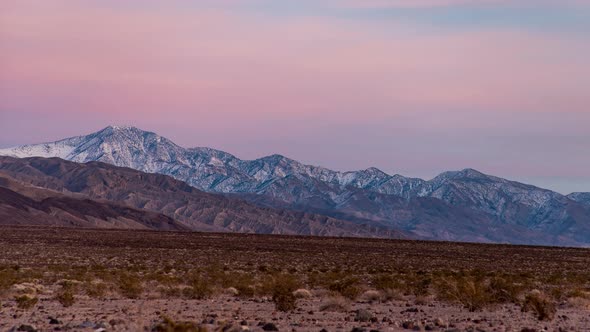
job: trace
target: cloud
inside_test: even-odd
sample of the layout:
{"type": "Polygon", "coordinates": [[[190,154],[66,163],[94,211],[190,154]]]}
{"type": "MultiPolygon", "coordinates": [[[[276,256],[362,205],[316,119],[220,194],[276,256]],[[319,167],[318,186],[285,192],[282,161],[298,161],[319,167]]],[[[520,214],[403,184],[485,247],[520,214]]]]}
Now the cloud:
{"type": "Polygon", "coordinates": [[[45,90],[44,86],[63,87],[72,85],[79,89],[94,87],[108,95],[142,99],[147,95],[163,104],[190,104],[205,108],[220,108],[233,114],[238,106],[261,113],[276,112],[291,114],[321,111],[330,114],[369,106],[376,115],[407,110],[441,109],[545,112],[566,105],[568,111],[584,111],[588,100],[586,88],[590,75],[587,64],[590,48],[583,40],[567,39],[560,35],[538,34],[507,29],[467,31],[443,31],[400,22],[389,22],[385,25],[324,18],[279,18],[239,15],[222,11],[204,10],[169,12],[134,10],[121,11],[103,7],[78,5],[65,8],[55,6],[3,15],[4,31],[1,36],[5,51],[0,57],[5,67],[5,81],[45,90]]]}
{"type": "MultiPolygon", "coordinates": [[[[370,9],[403,8],[431,8],[469,6],[539,6],[556,4],[558,1],[550,0],[522,0],[518,1],[508,0],[323,0],[328,2],[330,5],[345,8],[370,9]]],[[[558,6],[589,6],[588,2],[584,0],[562,0],[558,2],[558,6]]]]}
{"type": "MultiPolygon", "coordinates": [[[[68,127],[93,126],[97,123],[128,122],[153,129],[168,128],[181,143],[218,146],[233,152],[247,151],[247,157],[266,152],[279,152],[334,167],[337,160],[345,164],[352,148],[363,153],[359,160],[340,167],[351,168],[375,165],[394,165],[398,169],[462,168],[467,166],[492,165],[499,169],[523,172],[539,166],[536,176],[568,171],[586,175],[587,156],[565,157],[558,145],[542,144],[568,163],[555,168],[543,166],[550,154],[531,149],[530,137],[567,137],[557,142],[570,144],[587,134],[590,76],[590,47],[584,36],[551,31],[528,31],[504,26],[473,29],[445,29],[406,20],[377,21],[305,15],[284,16],[249,10],[237,11],[214,5],[200,7],[189,1],[160,2],[156,1],[134,5],[117,1],[42,1],[20,0],[0,3],[0,111],[3,118],[0,122],[0,142],[23,131],[24,126],[41,119],[37,126],[46,126],[52,118],[68,121],[68,127]],[[532,158],[534,165],[524,160],[509,165],[501,163],[503,152],[515,158],[532,158]],[[396,151],[405,156],[413,149],[433,157],[412,156],[397,161],[396,151]],[[528,145],[510,144],[489,136],[511,137],[516,142],[528,141],[528,145]],[[22,126],[13,126],[20,114],[22,126]]],[[[426,6],[435,1],[412,2],[426,6]]],[[[443,1],[448,5],[461,4],[455,1],[443,1]]],[[[387,1],[403,5],[403,1],[387,1]]]]}

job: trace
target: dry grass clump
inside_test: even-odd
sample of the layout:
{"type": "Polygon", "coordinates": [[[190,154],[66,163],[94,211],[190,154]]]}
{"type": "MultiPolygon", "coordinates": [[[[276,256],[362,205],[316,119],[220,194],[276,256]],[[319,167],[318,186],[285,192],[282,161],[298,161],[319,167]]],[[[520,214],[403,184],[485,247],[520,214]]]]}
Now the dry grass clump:
{"type": "Polygon", "coordinates": [[[522,312],[531,312],[535,314],[538,319],[542,321],[546,320],[549,321],[553,320],[556,312],[555,304],[550,297],[538,290],[533,290],[532,292],[526,295],[522,308],[522,312]]]}
{"type": "Polygon", "coordinates": [[[435,287],[437,291],[437,297],[443,300],[463,305],[467,309],[471,311],[479,310],[490,304],[491,300],[488,286],[484,280],[472,277],[457,277],[455,278],[447,277],[440,280],[438,280],[435,287]]]}
{"type": "Polygon", "coordinates": [[[0,270],[0,296],[11,287],[11,286],[20,282],[19,272],[20,268],[17,266],[11,267],[5,267],[0,270]]]}
{"type": "Polygon", "coordinates": [[[125,272],[120,274],[116,280],[119,291],[122,296],[132,299],[137,299],[142,295],[143,291],[143,287],[142,282],[138,276],[125,272]]]}
{"type": "Polygon", "coordinates": [[[57,293],[55,297],[56,300],[61,303],[64,307],[68,307],[72,306],[75,302],[75,290],[76,286],[73,282],[68,280],[65,280],[60,283],[60,288],[57,293]]]}
{"type": "Polygon", "coordinates": [[[319,310],[323,312],[323,311],[334,312],[345,312],[349,311],[350,307],[350,305],[349,300],[343,297],[339,296],[337,297],[331,297],[324,300],[320,306],[319,310]]]}
{"type": "Polygon", "coordinates": [[[222,288],[227,289],[233,288],[236,292],[236,296],[243,298],[253,298],[257,293],[256,282],[252,276],[247,274],[239,273],[235,273],[235,278],[227,282],[221,282],[220,285],[222,288]]]}
{"type": "Polygon", "coordinates": [[[438,299],[461,304],[470,311],[480,310],[487,306],[504,303],[519,303],[521,295],[525,288],[523,284],[506,276],[494,276],[488,277],[475,271],[474,273],[467,273],[451,274],[437,278],[434,283],[438,299]]]}
{"type": "Polygon", "coordinates": [[[309,290],[301,288],[294,291],[293,294],[297,299],[304,299],[313,297],[312,293],[309,290]]]}
{"type": "Polygon", "coordinates": [[[361,293],[360,282],[359,278],[355,277],[346,277],[335,281],[328,286],[328,289],[333,292],[337,293],[349,299],[353,300],[357,298],[361,293]]]}
{"type": "Polygon", "coordinates": [[[25,310],[33,308],[38,302],[38,298],[27,295],[23,295],[15,298],[15,300],[17,304],[17,308],[25,310]]]}
{"type": "Polygon", "coordinates": [[[374,290],[367,290],[369,291],[365,291],[360,297],[362,300],[368,302],[372,303],[379,302],[382,300],[382,296],[381,292],[374,290]]]}
{"type": "Polygon", "coordinates": [[[189,277],[188,283],[188,287],[184,288],[183,291],[183,295],[191,299],[204,299],[210,297],[213,293],[213,289],[210,281],[203,277],[198,274],[195,274],[189,277]]]}
{"type": "Polygon", "coordinates": [[[488,287],[492,301],[496,303],[517,303],[520,301],[521,295],[525,290],[528,286],[527,280],[522,280],[513,276],[494,276],[489,279],[488,287]]]}
{"type": "Polygon", "coordinates": [[[372,285],[378,290],[384,291],[389,290],[400,290],[404,288],[404,284],[399,277],[391,274],[379,274],[374,276],[372,280],[372,285]]]}
{"type": "Polygon", "coordinates": [[[567,299],[567,305],[573,308],[578,308],[586,310],[590,310],[590,300],[589,298],[579,297],[571,297],[567,299]]]}
{"type": "Polygon", "coordinates": [[[92,281],[86,281],[82,286],[84,293],[88,296],[95,299],[100,299],[105,297],[107,290],[107,284],[101,281],[97,281],[96,280],[92,281]]]}
{"type": "Polygon", "coordinates": [[[402,295],[400,291],[392,289],[387,289],[389,290],[385,290],[381,291],[382,297],[382,301],[386,302],[393,301],[400,301],[404,300],[404,296],[402,295]]]}
{"type": "Polygon", "coordinates": [[[410,274],[405,277],[405,281],[403,285],[403,291],[407,294],[411,294],[417,297],[425,297],[430,295],[430,291],[433,281],[430,275],[420,271],[419,272],[410,274]]]}

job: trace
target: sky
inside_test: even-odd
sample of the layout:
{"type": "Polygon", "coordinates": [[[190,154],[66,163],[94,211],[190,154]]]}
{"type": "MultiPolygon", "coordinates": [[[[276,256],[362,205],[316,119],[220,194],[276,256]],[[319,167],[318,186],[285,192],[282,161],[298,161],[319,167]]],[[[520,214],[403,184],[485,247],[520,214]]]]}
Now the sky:
{"type": "Polygon", "coordinates": [[[563,192],[590,191],[590,1],[584,0],[106,0],[5,0],[0,2],[0,148],[48,141],[94,132],[108,125],[130,125],[159,133],[184,147],[205,146],[224,150],[246,160],[278,153],[303,162],[344,171],[377,167],[386,172],[429,179],[443,171],[469,168],[563,192]]]}

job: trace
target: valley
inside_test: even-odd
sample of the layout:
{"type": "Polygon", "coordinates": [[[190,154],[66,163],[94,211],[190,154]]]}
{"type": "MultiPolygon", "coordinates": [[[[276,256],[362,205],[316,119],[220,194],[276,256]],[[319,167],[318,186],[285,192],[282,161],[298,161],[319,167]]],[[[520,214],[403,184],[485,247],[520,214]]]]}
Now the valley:
{"type": "Polygon", "coordinates": [[[94,330],[102,328],[111,331],[139,330],[184,324],[213,331],[263,330],[265,325],[272,324],[280,331],[350,331],[354,328],[379,331],[428,330],[447,331],[452,330],[519,331],[524,328],[575,331],[584,331],[590,329],[590,252],[586,249],[537,247],[417,241],[237,234],[29,227],[0,227],[0,331],[23,325],[31,325],[43,331],[59,327],[65,330],[94,330]]]}

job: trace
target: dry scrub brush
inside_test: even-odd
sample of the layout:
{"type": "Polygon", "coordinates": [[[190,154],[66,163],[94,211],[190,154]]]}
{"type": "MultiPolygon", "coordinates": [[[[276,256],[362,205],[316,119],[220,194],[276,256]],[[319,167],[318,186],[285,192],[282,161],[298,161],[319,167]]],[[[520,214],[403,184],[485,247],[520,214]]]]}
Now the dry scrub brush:
{"type": "Polygon", "coordinates": [[[65,280],[60,283],[60,288],[57,293],[55,298],[59,302],[65,307],[71,307],[75,302],[75,296],[76,286],[73,282],[68,280],[65,280]]]}
{"type": "Polygon", "coordinates": [[[293,311],[296,307],[296,302],[297,298],[294,293],[300,286],[300,283],[298,279],[291,275],[283,274],[273,276],[272,298],[277,310],[282,311],[293,311]]]}
{"type": "Polygon", "coordinates": [[[556,312],[556,308],[554,303],[550,297],[538,290],[533,290],[532,292],[526,295],[522,308],[522,312],[533,312],[540,321],[546,320],[551,321],[554,317],[556,312]]]}

